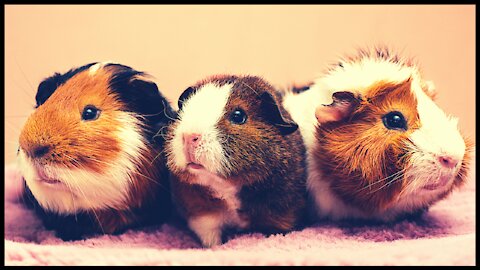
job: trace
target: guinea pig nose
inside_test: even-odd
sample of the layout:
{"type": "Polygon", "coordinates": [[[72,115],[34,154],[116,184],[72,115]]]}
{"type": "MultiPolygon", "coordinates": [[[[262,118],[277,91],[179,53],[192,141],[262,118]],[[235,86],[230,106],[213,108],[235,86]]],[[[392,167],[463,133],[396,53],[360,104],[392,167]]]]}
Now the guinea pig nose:
{"type": "Polygon", "coordinates": [[[39,158],[43,156],[49,152],[50,150],[50,146],[42,145],[38,145],[40,146],[35,146],[31,152],[32,152],[34,158],[39,158]]]}
{"type": "Polygon", "coordinates": [[[438,156],[438,160],[442,166],[450,169],[455,167],[458,164],[459,160],[454,158],[450,156],[442,155],[443,156],[438,156]]]}
{"type": "Polygon", "coordinates": [[[184,143],[186,144],[190,144],[195,146],[198,145],[201,139],[201,135],[199,134],[194,133],[190,134],[184,134],[183,139],[184,137],[184,143]]]}

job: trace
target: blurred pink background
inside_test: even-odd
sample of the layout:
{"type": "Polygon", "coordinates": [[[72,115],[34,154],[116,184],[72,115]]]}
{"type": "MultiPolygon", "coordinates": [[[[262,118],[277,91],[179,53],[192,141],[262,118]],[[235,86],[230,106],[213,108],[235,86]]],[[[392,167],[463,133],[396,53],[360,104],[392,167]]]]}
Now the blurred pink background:
{"type": "Polygon", "coordinates": [[[33,108],[36,89],[41,80],[57,72],[64,72],[73,67],[96,61],[112,60],[152,74],[160,89],[175,106],[178,96],[189,85],[206,76],[219,73],[249,74],[262,76],[276,86],[286,86],[295,82],[307,82],[315,78],[332,62],[345,53],[352,53],[356,47],[378,44],[390,45],[406,56],[415,57],[421,65],[425,78],[434,81],[438,92],[438,104],[448,113],[460,118],[460,129],[474,140],[475,128],[475,5],[364,5],[360,6],[302,5],[258,5],[152,6],[115,6],[5,5],[5,131],[6,163],[14,162],[20,129],[33,108]]]}

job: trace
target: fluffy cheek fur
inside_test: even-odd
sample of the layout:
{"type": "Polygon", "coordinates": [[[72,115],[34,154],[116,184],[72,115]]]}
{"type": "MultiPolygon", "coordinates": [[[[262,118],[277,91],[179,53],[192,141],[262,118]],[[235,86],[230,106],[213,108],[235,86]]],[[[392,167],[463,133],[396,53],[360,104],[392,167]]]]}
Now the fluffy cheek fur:
{"type": "Polygon", "coordinates": [[[457,169],[445,169],[435,161],[436,157],[431,153],[423,151],[418,151],[419,148],[410,146],[411,152],[404,175],[405,184],[401,194],[402,199],[399,203],[403,205],[406,209],[414,209],[422,207],[427,207],[437,201],[442,199],[451,193],[455,188],[460,187],[465,183],[471,160],[471,153],[473,150],[473,143],[468,139],[461,139],[465,144],[465,150],[461,158],[461,163],[457,169]],[[442,181],[442,178],[449,178],[448,182],[445,185],[433,190],[425,190],[424,186],[442,181]]]}
{"type": "Polygon", "coordinates": [[[332,189],[344,202],[358,207],[365,212],[373,212],[382,211],[395,201],[402,187],[402,176],[401,169],[405,164],[405,158],[397,159],[403,154],[398,146],[390,141],[378,139],[378,136],[370,136],[374,134],[378,134],[379,130],[373,129],[369,132],[359,132],[360,125],[349,125],[341,127],[336,127],[326,124],[318,128],[317,137],[318,142],[317,147],[313,152],[318,165],[317,169],[323,171],[326,181],[330,182],[332,189]]]}
{"type": "Polygon", "coordinates": [[[25,155],[23,150],[19,153],[18,161],[26,181],[34,196],[44,208],[57,213],[73,213],[83,210],[114,208],[112,209],[124,209],[128,207],[130,187],[134,185],[134,179],[141,156],[141,152],[145,150],[145,143],[141,133],[139,120],[131,114],[124,112],[117,112],[111,115],[103,115],[103,119],[99,118],[97,123],[76,123],[76,126],[69,126],[68,130],[76,130],[75,134],[68,133],[62,134],[61,129],[49,128],[36,129],[26,125],[27,132],[22,132],[21,142],[22,148],[29,148],[30,144],[34,145],[39,140],[52,146],[51,154],[40,160],[33,160],[25,155]],[[63,185],[49,185],[38,181],[39,177],[38,172],[39,166],[49,178],[60,180],[63,185]],[[35,133],[40,130],[42,134],[35,133]]]}
{"type": "Polygon", "coordinates": [[[231,123],[226,117],[219,122],[219,129],[222,134],[228,134],[222,142],[222,146],[231,165],[227,172],[226,177],[235,179],[241,176],[242,180],[251,183],[269,177],[275,171],[279,171],[282,167],[278,162],[279,158],[289,151],[284,148],[286,144],[273,126],[260,122],[254,115],[250,115],[246,123],[242,125],[238,125],[231,123]]]}

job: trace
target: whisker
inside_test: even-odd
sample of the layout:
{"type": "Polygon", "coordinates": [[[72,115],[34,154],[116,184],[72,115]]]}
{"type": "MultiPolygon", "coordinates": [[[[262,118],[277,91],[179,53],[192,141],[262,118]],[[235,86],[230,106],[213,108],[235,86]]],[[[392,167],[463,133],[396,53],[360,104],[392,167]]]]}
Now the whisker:
{"type": "Polygon", "coordinates": [[[165,150],[161,150],[153,159],[150,163],[150,165],[153,165],[154,161],[159,157],[161,156],[164,151],[165,150]]]}
{"type": "Polygon", "coordinates": [[[258,96],[259,96],[258,91],[257,91],[250,86],[244,82],[242,80],[242,84],[244,85],[253,91],[254,91],[254,93],[258,96]]]}
{"type": "Polygon", "coordinates": [[[167,114],[166,109],[166,105],[164,100],[162,100],[163,107],[164,109],[163,111],[165,116],[169,119],[173,121],[177,120],[173,118],[172,118],[167,114]]]}
{"type": "Polygon", "coordinates": [[[9,115],[5,116],[6,119],[11,118],[26,118],[30,115],[9,115]]]}
{"type": "Polygon", "coordinates": [[[20,143],[18,141],[6,140],[4,141],[6,142],[14,145],[18,145],[20,143]]]}
{"type": "Polygon", "coordinates": [[[31,90],[34,92],[35,92],[35,89],[28,78],[19,64],[16,58],[14,58],[15,60],[15,62],[18,68],[22,74],[29,85],[31,90]]]}
{"type": "Polygon", "coordinates": [[[405,169],[400,170],[386,177],[371,183],[366,186],[362,188],[355,192],[357,193],[367,188],[369,188],[376,184],[380,183],[381,182],[389,179],[393,177],[394,178],[401,174],[405,172],[405,169]]]}
{"type": "Polygon", "coordinates": [[[7,121],[7,119],[4,120],[6,120],[5,123],[8,123],[12,129],[14,131],[19,134],[21,133],[21,128],[14,126],[12,122],[7,121]]]}
{"type": "Polygon", "coordinates": [[[163,131],[166,128],[168,128],[168,126],[164,126],[158,130],[152,138],[154,139],[154,138],[162,136],[161,137],[165,140],[167,140],[168,136],[169,135],[164,134],[163,131]]]}

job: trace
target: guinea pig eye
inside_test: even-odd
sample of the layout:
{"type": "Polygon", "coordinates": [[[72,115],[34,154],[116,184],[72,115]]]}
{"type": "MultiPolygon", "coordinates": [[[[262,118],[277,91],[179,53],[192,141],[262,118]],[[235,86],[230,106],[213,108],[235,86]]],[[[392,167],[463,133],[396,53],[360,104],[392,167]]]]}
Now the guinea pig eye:
{"type": "Polygon", "coordinates": [[[247,115],[246,114],[243,110],[239,109],[234,110],[230,116],[230,120],[232,123],[240,125],[245,123],[247,119],[247,115]]]}
{"type": "Polygon", "coordinates": [[[89,121],[98,119],[98,118],[100,115],[100,110],[95,107],[96,106],[91,105],[87,105],[84,109],[82,113],[82,120],[89,121]]]}
{"type": "Polygon", "coordinates": [[[407,124],[403,114],[397,111],[393,111],[388,113],[382,117],[383,123],[387,129],[394,129],[407,130],[407,124]]]}

